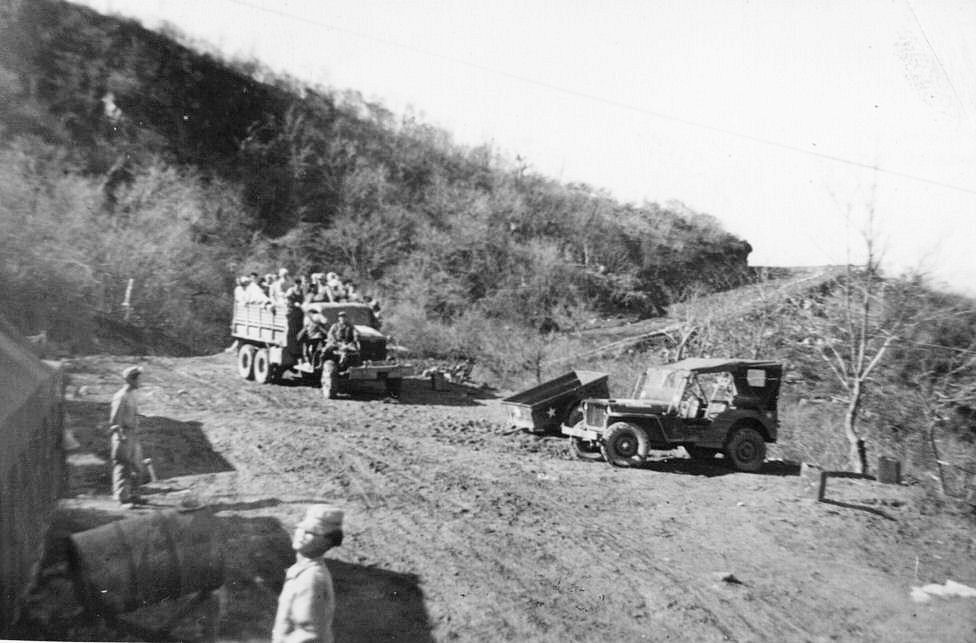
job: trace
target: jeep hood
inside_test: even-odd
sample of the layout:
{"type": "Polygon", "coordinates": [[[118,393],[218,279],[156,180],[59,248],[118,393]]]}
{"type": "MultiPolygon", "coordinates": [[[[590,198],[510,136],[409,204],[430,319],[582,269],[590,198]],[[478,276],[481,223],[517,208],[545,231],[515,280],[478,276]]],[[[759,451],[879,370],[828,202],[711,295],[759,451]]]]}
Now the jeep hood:
{"type": "Polygon", "coordinates": [[[610,411],[614,413],[625,413],[629,412],[642,413],[666,413],[670,406],[669,402],[660,400],[633,398],[618,398],[614,399],[592,399],[587,401],[588,404],[593,404],[604,406],[610,411]]]}

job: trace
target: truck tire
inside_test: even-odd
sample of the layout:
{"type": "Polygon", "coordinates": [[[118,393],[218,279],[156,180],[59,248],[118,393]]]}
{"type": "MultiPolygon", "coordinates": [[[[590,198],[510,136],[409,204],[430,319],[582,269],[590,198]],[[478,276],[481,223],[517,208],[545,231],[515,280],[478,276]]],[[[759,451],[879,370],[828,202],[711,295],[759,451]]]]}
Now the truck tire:
{"type": "Polygon", "coordinates": [[[248,344],[243,344],[238,348],[237,365],[238,373],[243,378],[247,380],[253,380],[253,369],[254,355],[256,351],[255,346],[248,344]]]}
{"type": "Polygon", "coordinates": [[[601,451],[603,456],[610,465],[621,467],[633,467],[642,465],[646,459],[649,448],[649,441],[645,431],[637,426],[624,422],[618,422],[609,426],[605,431],[601,451]]]}
{"type": "Polygon", "coordinates": [[[766,445],[762,435],[754,428],[747,425],[733,429],[728,438],[724,452],[726,457],[735,469],[745,472],[756,472],[760,470],[765,459],[766,445]]]}
{"type": "Polygon", "coordinates": [[[325,360],[322,366],[321,383],[323,396],[327,399],[333,399],[336,393],[337,365],[334,360],[325,360]]]}
{"type": "Polygon", "coordinates": [[[272,375],[273,367],[270,362],[269,354],[267,349],[262,348],[257,350],[254,355],[253,362],[253,379],[258,383],[264,384],[272,381],[273,377],[272,375]]]}

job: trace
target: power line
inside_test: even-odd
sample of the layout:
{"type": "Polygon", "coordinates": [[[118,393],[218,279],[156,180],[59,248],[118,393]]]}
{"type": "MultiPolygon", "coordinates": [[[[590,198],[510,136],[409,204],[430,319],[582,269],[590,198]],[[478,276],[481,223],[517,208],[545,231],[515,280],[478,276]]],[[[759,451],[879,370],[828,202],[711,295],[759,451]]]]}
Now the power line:
{"type": "Polygon", "coordinates": [[[822,152],[814,151],[753,135],[707,124],[635,105],[591,94],[489,66],[417,47],[393,40],[307,18],[276,9],[268,8],[243,0],[226,0],[233,4],[322,28],[351,35],[356,37],[490,73],[547,89],[556,92],[604,104],[610,106],[693,127],[812,157],[852,166],[964,193],[976,195],[976,189],[970,188],[891,169],[822,152]]]}

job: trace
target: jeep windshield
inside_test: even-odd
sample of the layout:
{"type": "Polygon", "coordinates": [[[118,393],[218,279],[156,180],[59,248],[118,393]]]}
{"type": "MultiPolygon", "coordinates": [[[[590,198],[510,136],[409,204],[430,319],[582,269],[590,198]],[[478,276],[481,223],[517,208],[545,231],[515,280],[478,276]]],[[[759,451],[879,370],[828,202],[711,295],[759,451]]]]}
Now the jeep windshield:
{"type": "Polygon", "coordinates": [[[642,375],[637,387],[636,396],[641,399],[658,401],[668,404],[680,396],[683,391],[689,372],[683,369],[651,368],[642,375]]]}

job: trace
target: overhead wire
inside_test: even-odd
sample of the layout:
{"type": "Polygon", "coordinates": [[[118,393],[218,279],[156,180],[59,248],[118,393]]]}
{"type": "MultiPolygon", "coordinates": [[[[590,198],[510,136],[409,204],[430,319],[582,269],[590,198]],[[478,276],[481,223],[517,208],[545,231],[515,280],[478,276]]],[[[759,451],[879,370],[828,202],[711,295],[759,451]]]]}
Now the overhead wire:
{"type": "Polygon", "coordinates": [[[964,193],[976,195],[976,189],[950,183],[835,155],[803,148],[758,136],[712,125],[574,89],[490,66],[355,30],[253,3],[246,0],[226,0],[233,4],[322,28],[346,34],[385,45],[505,77],[560,93],[588,100],[697,128],[812,157],[852,166],[964,193]]]}

